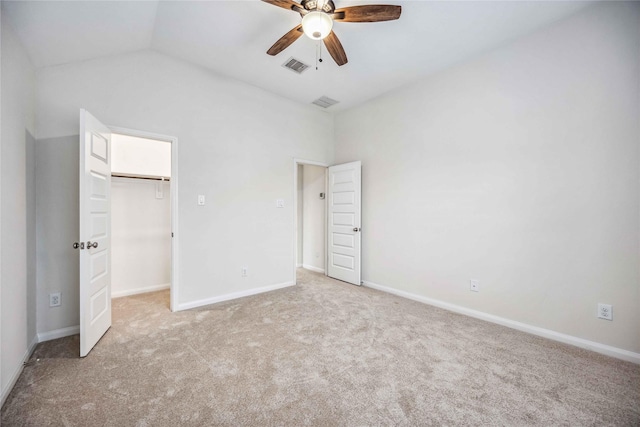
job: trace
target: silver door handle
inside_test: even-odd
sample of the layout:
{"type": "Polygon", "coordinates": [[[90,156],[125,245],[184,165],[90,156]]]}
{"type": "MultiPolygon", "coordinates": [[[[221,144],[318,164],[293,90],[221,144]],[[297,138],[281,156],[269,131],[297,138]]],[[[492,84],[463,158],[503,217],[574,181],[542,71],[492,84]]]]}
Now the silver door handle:
{"type": "Polygon", "coordinates": [[[87,244],[87,249],[96,248],[98,247],[98,242],[94,242],[88,241],[87,244]]]}
{"type": "Polygon", "coordinates": [[[356,227],[354,228],[353,229],[354,232],[359,232],[361,229],[357,227],[356,227]]]}
{"type": "Polygon", "coordinates": [[[76,249],[84,249],[84,242],[79,242],[81,243],[75,242],[73,244],[73,248],[76,249]]]}

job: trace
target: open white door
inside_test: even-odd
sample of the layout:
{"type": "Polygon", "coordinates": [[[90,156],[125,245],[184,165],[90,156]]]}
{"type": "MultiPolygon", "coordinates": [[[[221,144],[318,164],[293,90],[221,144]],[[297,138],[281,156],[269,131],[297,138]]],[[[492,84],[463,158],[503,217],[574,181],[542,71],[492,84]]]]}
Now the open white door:
{"type": "Polygon", "coordinates": [[[110,216],[111,156],[110,130],[87,111],[80,109],[80,183],[79,187],[80,201],[80,241],[79,245],[80,267],[80,356],[84,358],[111,326],[110,216]]]}
{"type": "Polygon", "coordinates": [[[328,246],[327,275],[340,280],[357,285],[361,285],[361,237],[360,233],[361,219],[361,161],[328,167],[328,246]]]}

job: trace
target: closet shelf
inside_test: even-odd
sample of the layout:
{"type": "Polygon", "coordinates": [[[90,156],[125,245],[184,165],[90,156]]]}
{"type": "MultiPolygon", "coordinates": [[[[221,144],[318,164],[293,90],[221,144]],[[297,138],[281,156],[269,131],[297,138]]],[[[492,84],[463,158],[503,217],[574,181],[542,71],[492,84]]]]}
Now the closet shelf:
{"type": "Polygon", "coordinates": [[[140,179],[149,180],[166,181],[170,181],[170,177],[154,176],[147,175],[133,174],[116,173],[112,173],[111,175],[112,177],[123,178],[140,179]]]}

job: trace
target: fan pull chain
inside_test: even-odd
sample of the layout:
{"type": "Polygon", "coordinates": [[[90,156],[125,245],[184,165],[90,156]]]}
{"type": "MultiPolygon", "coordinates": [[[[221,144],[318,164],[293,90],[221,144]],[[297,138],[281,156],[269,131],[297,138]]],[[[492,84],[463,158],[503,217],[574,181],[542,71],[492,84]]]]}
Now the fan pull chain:
{"type": "Polygon", "coordinates": [[[323,62],[322,55],[322,47],[320,41],[318,41],[316,47],[316,70],[318,70],[318,63],[319,63],[323,62]]]}

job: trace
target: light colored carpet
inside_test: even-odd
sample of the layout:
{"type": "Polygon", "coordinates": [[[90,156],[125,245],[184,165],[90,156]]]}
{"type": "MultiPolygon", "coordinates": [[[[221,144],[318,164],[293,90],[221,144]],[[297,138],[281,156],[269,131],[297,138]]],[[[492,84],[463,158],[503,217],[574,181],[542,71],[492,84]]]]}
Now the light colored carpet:
{"type": "Polygon", "coordinates": [[[295,425],[348,426],[381,425],[595,425],[640,426],[640,366],[635,365],[365,288],[348,285],[311,272],[300,271],[299,286],[179,313],[169,313],[167,291],[113,300],[113,326],[86,359],[78,359],[78,335],[38,345],[32,360],[40,359],[26,368],[2,410],[2,426],[99,426],[254,425],[258,426],[295,425]]]}

